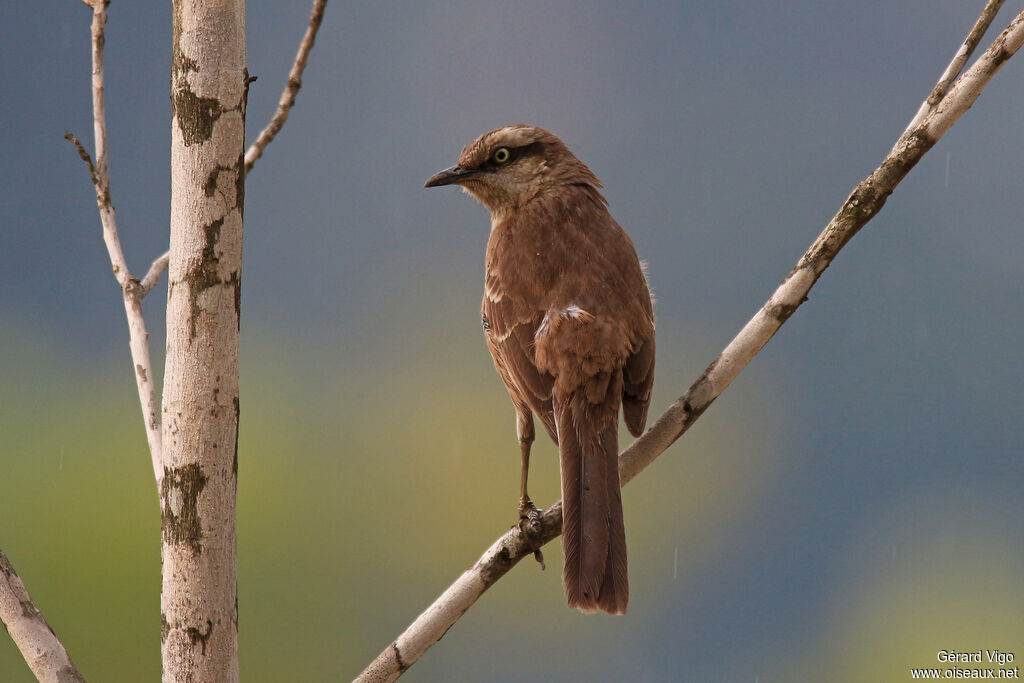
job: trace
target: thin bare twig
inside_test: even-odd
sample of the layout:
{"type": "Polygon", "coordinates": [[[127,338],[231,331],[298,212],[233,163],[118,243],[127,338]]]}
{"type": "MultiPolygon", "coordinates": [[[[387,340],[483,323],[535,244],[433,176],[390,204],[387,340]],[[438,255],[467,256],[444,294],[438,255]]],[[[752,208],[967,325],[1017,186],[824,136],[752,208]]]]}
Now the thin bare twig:
{"type": "Polygon", "coordinates": [[[111,200],[109,171],[106,148],[106,121],[105,117],[103,53],[105,41],[104,32],[107,4],[105,0],[86,2],[92,7],[93,15],[91,28],[92,44],[92,91],[95,150],[95,163],[78,139],[69,132],[64,135],[75,147],[79,155],[88,167],[95,191],[104,240],[115,278],[121,287],[129,329],[129,343],[154,473],[158,482],[162,476],[162,442],[160,426],[160,413],[157,403],[146,328],[141,306],[141,299],[155,284],[160,274],[156,265],[166,258],[166,254],[155,262],[146,277],[147,287],[131,276],[119,239],[115,211],[111,200]]]}
{"type": "MultiPolygon", "coordinates": [[[[972,105],[997,71],[1024,43],[1024,15],[1023,11],[922,120],[919,125],[904,132],[880,166],[856,187],[844,204],[773,294],[681,398],[674,402],[649,430],[619,455],[620,480],[624,486],[686,432],[756,355],[803,302],[812,286],[852,237],[881,210],[894,188],[949,128],[972,105]]],[[[487,589],[524,558],[561,534],[561,502],[543,511],[538,521],[528,528],[514,527],[503,535],[357,677],[355,681],[394,681],[419,659],[464,614],[487,589]]]]}
{"type": "Polygon", "coordinates": [[[167,269],[169,262],[169,251],[163,254],[154,261],[146,275],[140,282],[140,296],[146,296],[158,282],[161,274],[167,269]]]}
{"type": "Polygon", "coordinates": [[[39,681],[48,683],[69,682],[84,683],[85,679],[75,666],[64,647],[33,600],[5,554],[0,549],[0,618],[25,659],[30,669],[39,681]]]}
{"type": "Polygon", "coordinates": [[[264,149],[274,138],[283,126],[295,101],[302,84],[302,75],[307,63],[308,56],[314,44],[316,36],[322,21],[327,0],[314,0],[310,21],[300,45],[285,88],[280,98],[277,109],[270,121],[246,152],[244,162],[246,175],[262,154],[264,149]]]}

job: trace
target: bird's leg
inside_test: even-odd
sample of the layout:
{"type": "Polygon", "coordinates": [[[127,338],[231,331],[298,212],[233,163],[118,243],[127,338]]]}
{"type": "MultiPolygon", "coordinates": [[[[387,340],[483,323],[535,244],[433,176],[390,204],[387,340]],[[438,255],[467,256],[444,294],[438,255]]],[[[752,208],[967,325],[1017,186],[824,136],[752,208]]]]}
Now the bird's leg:
{"type": "Polygon", "coordinates": [[[530,453],[535,434],[532,412],[526,406],[517,404],[517,417],[516,428],[521,450],[521,495],[518,508],[520,520],[535,519],[540,515],[528,495],[527,487],[530,453]]]}
{"type": "MultiPolygon", "coordinates": [[[[527,487],[530,453],[535,434],[532,412],[523,404],[516,402],[517,414],[517,435],[519,439],[521,451],[521,495],[518,508],[519,516],[519,526],[523,533],[529,537],[534,538],[539,537],[542,531],[540,512],[529,498],[527,491],[527,487]]],[[[534,551],[534,557],[544,570],[545,565],[540,548],[534,551]]]]}
{"type": "MultiPolygon", "coordinates": [[[[528,496],[527,485],[530,453],[532,440],[520,439],[522,463],[521,472],[521,495],[518,509],[519,513],[519,526],[527,535],[539,535],[541,531],[540,512],[528,496]]],[[[542,570],[546,568],[542,552],[539,548],[534,551],[534,558],[541,566],[542,570]]]]}
{"type": "Polygon", "coordinates": [[[520,440],[521,454],[521,495],[518,508],[520,519],[524,519],[538,514],[536,507],[529,497],[527,490],[529,463],[531,447],[532,444],[530,440],[520,440]]]}

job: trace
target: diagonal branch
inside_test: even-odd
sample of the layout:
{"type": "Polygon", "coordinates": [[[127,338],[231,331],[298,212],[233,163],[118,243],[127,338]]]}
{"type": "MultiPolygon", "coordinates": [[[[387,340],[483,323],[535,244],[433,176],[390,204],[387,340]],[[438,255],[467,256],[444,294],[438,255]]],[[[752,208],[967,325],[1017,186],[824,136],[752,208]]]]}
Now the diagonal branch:
{"type": "Polygon", "coordinates": [[[109,173],[106,146],[106,119],[105,114],[103,53],[105,42],[104,32],[107,4],[106,0],[94,0],[88,3],[93,11],[91,30],[92,42],[92,91],[95,149],[95,165],[80,141],[70,131],[64,136],[73,144],[88,167],[95,191],[104,240],[115,278],[121,288],[129,329],[129,343],[155,478],[159,481],[162,475],[162,443],[160,427],[160,412],[157,405],[147,332],[142,312],[141,299],[155,284],[161,269],[166,267],[166,258],[157,259],[146,278],[148,288],[131,276],[119,239],[114,208],[111,199],[109,173]]]}
{"type": "Polygon", "coordinates": [[[244,160],[246,175],[261,156],[265,147],[271,142],[284,125],[293,106],[302,83],[302,75],[307,63],[308,56],[314,44],[316,36],[322,21],[327,0],[314,0],[310,21],[300,45],[285,88],[280,98],[277,110],[269,122],[246,152],[244,160]]]}
{"type": "MultiPolygon", "coordinates": [[[[1023,11],[915,127],[904,132],[879,167],[857,186],[833,218],[762,307],[681,398],[674,402],[649,430],[619,455],[620,478],[624,486],[688,430],[806,299],[810,289],[839,252],[860,229],[879,212],[896,186],[950,127],[971,106],[997,71],[1024,43],[1024,15],[1023,11]]],[[[411,666],[473,605],[477,598],[521,560],[561,534],[561,502],[548,507],[530,528],[514,527],[503,535],[355,679],[362,682],[395,680],[411,666]]]]}
{"type": "Polygon", "coordinates": [[[30,669],[39,681],[47,683],[70,682],[84,683],[85,679],[75,666],[61,643],[32,599],[20,578],[4,553],[0,549],[0,618],[25,659],[30,669]]]}

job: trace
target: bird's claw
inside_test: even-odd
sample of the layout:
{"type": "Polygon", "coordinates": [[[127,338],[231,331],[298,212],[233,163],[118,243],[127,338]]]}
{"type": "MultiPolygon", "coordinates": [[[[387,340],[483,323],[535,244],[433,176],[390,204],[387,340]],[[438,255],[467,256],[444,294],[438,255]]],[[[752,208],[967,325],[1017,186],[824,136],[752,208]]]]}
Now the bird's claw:
{"type": "Polygon", "coordinates": [[[543,572],[546,568],[546,567],[541,549],[537,549],[534,553],[534,558],[541,566],[543,572]]]}
{"type": "MultiPolygon", "coordinates": [[[[518,509],[519,515],[519,521],[518,525],[523,534],[530,538],[539,538],[542,531],[541,512],[528,497],[520,500],[518,509]]],[[[534,551],[534,558],[541,566],[542,571],[546,569],[542,551],[539,548],[534,551]]]]}
{"type": "Polygon", "coordinates": [[[540,513],[533,502],[527,497],[520,500],[518,508],[518,512],[520,521],[527,519],[534,520],[539,518],[540,513]]]}
{"type": "MultiPolygon", "coordinates": [[[[520,500],[518,509],[519,517],[518,525],[522,532],[529,537],[534,538],[539,537],[542,531],[541,512],[528,497],[520,500]]],[[[539,559],[541,563],[543,566],[543,561],[539,559]]]]}

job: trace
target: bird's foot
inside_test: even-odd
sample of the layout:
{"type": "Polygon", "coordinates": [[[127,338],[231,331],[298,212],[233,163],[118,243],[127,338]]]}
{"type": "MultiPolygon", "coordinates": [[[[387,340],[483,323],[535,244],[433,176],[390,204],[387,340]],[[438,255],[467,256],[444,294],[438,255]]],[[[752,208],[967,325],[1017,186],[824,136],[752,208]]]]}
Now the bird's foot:
{"type": "MultiPolygon", "coordinates": [[[[539,538],[542,532],[541,512],[528,497],[521,499],[518,507],[519,519],[518,525],[521,531],[528,537],[533,539],[539,538]]],[[[541,566],[542,571],[546,568],[541,550],[539,548],[533,552],[536,560],[541,566]]]]}
{"type": "Polygon", "coordinates": [[[525,520],[538,521],[541,513],[529,497],[525,497],[520,500],[518,508],[519,519],[521,523],[525,520]]]}

